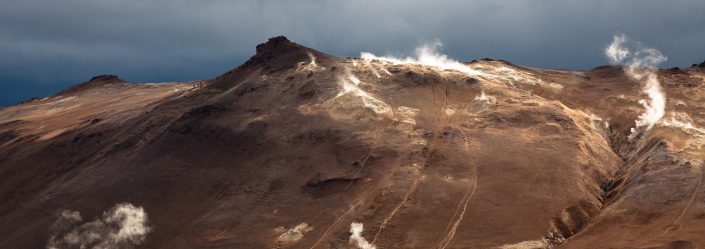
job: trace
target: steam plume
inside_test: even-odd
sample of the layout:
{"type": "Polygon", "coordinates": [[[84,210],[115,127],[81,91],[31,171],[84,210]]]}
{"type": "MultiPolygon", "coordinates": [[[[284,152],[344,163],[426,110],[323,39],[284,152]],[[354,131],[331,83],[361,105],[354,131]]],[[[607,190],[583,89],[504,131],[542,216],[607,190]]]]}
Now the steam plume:
{"type": "Polygon", "coordinates": [[[371,63],[369,60],[364,60],[365,65],[370,68],[370,69],[377,78],[381,78],[381,75],[379,73],[371,63]]]}
{"type": "Polygon", "coordinates": [[[349,92],[352,92],[359,96],[367,96],[366,92],[365,92],[358,88],[358,84],[363,83],[351,72],[351,70],[346,68],[345,72],[346,71],[344,76],[339,76],[338,82],[341,85],[342,91],[338,93],[337,97],[341,96],[349,92]]]}
{"type": "Polygon", "coordinates": [[[317,67],[315,56],[313,54],[309,52],[310,53],[307,53],[310,59],[310,65],[314,66],[312,67],[317,67]]]}
{"type": "Polygon", "coordinates": [[[622,64],[626,62],[626,66],[625,71],[628,76],[638,81],[643,82],[642,92],[646,94],[648,98],[640,100],[639,103],[645,108],[645,112],[640,115],[636,122],[636,127],[632,129],[629,139],[633,139],[638,134],[639,130],[645,129],[647,131],[651,129],[665,114],[666,97],[662,89],[655,71],[655,66],[663,62],[667,59],[661,52],[653,48],[640,48],[634,52],[624,45],[628,39],[624,34],[618,34],[613,37],[613,41],[604,51],[605,54],[613,64],[622,64]]]}
{"type": "Polygon", "coordinates": [[[455,60],[448,58],[448,56],[440,53],[437,51],[443,44],[438,40],[433,41],[435,42],[425,44],[415,49],[414,56],[402,58],[398,58],[389,56],[377,56],[368,52],[361,52],[361,58],[365,60],[378,60],[388,62],[395,64],[417,64],[435,67],[439,68],[443,70],[450,69],[459,71],[469,75],[482,75],[483,73],[477,70],[475,70],[455,60]]]}
{"type": "Polygon", "coordinates": [[[630,53],[628,49],[623,47],[623,45],[626,41],[626,35],[622,34],[614,35],[612,43],[607,47],[604,51],[606,55],[610,60],[610,62],[614,64],[618,64],[622,62],[630,53]]]}
{"type": "Polygon", "coordinates": [[[372,95],[361,89],[357,86],[363,83],[358,77],[354,75],[352,71],[346,67],[344,76],[339,76],[338,82],[342,89],[335,98],[337,98],[346,94],[351,93],[355,96],[360,97],[364,106],[379,114],[380,113],[391,113],[391,107],[384,102],[376,98],[372,95]]]}
{"type": "Polygon", "coordinates": [[[351,227],[350,231],[351,235],[348,243],[355,244],[358,248],[363,249],[376,249],[376,246],[375,246],[367,241],[364,237],[362,237],[363,228],[363,224],[354,222],[352,224],[351,222],[351,227]]]}
{"type": "Polygon", "coordinates": [[[83,220],[79,212],[66,210],[61,212],[57,220],[50,230],[51,236],[48,241],[46,247],[48,249],[126,249],[132,248],[144,242],[147,234],[151,231],[150,227],[146,226],[147,220],[147,216],[142,207],[136,207],[129,203],[120,203],[103,213],[102,217],[90,222],[82,223],[83,220]]]}

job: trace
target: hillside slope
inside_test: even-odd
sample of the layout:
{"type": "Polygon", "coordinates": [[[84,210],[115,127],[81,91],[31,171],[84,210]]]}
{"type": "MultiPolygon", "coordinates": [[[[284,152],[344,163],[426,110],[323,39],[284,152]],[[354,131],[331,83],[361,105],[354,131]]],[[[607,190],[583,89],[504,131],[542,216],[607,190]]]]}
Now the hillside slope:
{"type": "Polygon", "coordinates": [[[0,226],[0,248],[40,248],[52,245],[77,249],[80,243],[51,244],[49,239],[64,240],[56,231],[63,210],[77,211],[88,222],[120,202],[142,207],[148,218],[146,239],[131,241],[139,248],[357,248],[349,241],[352,222],[364,224],[363,237],[378,248],[705,248],[705,194],[702,146],[705,142],[705,73],[702,69],[660,70],[658,76],[668,97],[665,120],[631,140],[628,136],[642,110],[640,83],[628,77],[620,66],[605,66],[586,71],[549,70],[516,66],[508,62],[484,59],[463,64],[474,73],[409,63],[396,63],[375,59],[337,58],[277,37],[257,46],[257,53],[244,64],[214,79],[187,83],[130,84],[111,76],[98,78],[53,96],[0,110],[0,226]]]}

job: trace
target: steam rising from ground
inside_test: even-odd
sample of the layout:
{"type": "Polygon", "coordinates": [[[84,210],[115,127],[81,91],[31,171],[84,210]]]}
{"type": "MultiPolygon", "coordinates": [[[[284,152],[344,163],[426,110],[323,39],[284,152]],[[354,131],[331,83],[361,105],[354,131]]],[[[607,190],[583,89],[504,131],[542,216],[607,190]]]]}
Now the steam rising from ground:
{"type": "Polygon", "coordinates": [[[354,222],[352,224],[351,222],[351,227],[350,231],[351,235],[349,241],[349,243],[356,245],[358,248],[363,249],[376,249],[376,246],[370,243],[362,236],[363,228],[363,224],[354,222]]]}
{"type": "Polygon", "coordinates": [[[314,66],[312,67],[317,67],[315,56],[311,53],[309,53],[311,52],[307,53],[310,59],[310,65],[314,66]]]}
{"type": "Polygon", "coordinates": [[[438,40],[431,43],[427,43],[415,49],[414,55],[410,57],[400,58],[389,56],[377,56],[368,52],[361,52],[361,58],[364,60],[378,60],[395,64],[416,64],[430,66],[439,68],[443,70],[450,69],[459,71],[469,75],[482,75],[483,73],[448,57],[447,55],[441,54],[437,51],[443,44],[438,40]]]}
{"type": "MultiPolygon", "coordinates": [[[[438,39],[433,42],[424,44],[416,48],[413,55],[402,58],[390,56],[377,56],[368,52],[361,52],[361,58],[369,66],[371,60],[378,60],[384,63],[401,64],[410,64],[423,65],[437,68],[441,70],[455,70],[470,76],[478,76],[493,81],[503,82],[513,86],[515,82],[534,85],[538,84],[558,90],[562,90],[562,85],[553,83],[544,82],[536,76],[526,72],[522,72],[506,66],[489,65],[475,64],[467,65],[455,60],[451,59],[446,55],[440,53],[438,49],[442,47],[442,44],[438,39]]],[[[379,72],[372,67],[372,72],[379,78],[380,76],[379,72]]],[[[385,74],[391,75],[392,74],[383,67],[380,67],[385,74]]],[[[352,64],[356,65],[354,59],[352,64]]]]}
{"type": "Polygon", "coordinates": [[[351,70],[346,68],[346,72],[345,72],[344,76],[339,76],[339,77],[338,81],[342,88],[342,91],[338,93],[337,97],[341,96],[347,93],[352,92],[356,95],[359,96],[367,96],[367,93],[362,90],[358,88],[358,86],[361,82],[361,80],[352,73],[351,70]]]}
{"type": "Polygon", "coordinates": [[[338,77],[338,83],[342,89],[334,99],[348,94],[358,97],[362,100],[362,104],[366,107],[378,114],[385,113],[391,113],[391,107],[383,101],[376,98],[372,95],[360,88],[359,85],[364,84],[349,68],[345,68],[345,74],[338,77]]]}
{"type": "Polygon", "coordinates": [[[47,249],[123,249],[132,248],[144,242],[147,234],[151,231],[150,227],[146,226],[147,220],[147,216],[142,207],[136,207],[129,203],[120,203],[103,213],[102,217],[98,218],[91,222],[82,223],[83,219],[78,211],[73,211],[65,210],[60,213],[58,218],[50,230],[51,236],[46,244],[47,249]]]}
{"type": "Polygon", "coordinates": [[[666,98],[656,74],[655,66],[663,62],[667,59],[661,52],[653,48],[639,48],[634,52],[625,45],[629,39],[623,34],[618,34],[613,37],[612,43],[604,50],[605,54],[613,64],[621,64],[626,63],[625,71],[628,76],[638,81],[643,82],[642,92],[649,97],[638,102],[645,108],[645,112],[640,115],[636,122],[636,127],[632,129],[629,139],[635,138],[639,131],[644,129],[647,131],[653,127],[665,114],[666,98]]]}

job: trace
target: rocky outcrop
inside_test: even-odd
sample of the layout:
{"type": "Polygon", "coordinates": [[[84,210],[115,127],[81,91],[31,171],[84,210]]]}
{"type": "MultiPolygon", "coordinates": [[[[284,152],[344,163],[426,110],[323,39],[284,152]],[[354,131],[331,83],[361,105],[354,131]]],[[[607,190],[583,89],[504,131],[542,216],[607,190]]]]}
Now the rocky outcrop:
{"type": "Polygon", "coordinates": [[[69,88],[57,94],[58,95],[75,94],[86,90],[95,88],[107,85],[123,84],[128,82],[122,79],[121,79],[116,75],[98,75],[93,77],[89,80],[69,88]]]}

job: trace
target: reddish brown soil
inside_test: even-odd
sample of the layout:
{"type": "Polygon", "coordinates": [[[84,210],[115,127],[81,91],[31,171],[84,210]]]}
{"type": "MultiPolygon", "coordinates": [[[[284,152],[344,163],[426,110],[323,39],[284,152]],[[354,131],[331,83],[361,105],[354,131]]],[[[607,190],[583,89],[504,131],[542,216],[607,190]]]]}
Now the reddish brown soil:
{"type": "MultiPolygon", "coordinates": [[[[658,125],[633,141],[626,138],[642,110],[640,84],[628,78],[618,66],[599,67],[589,71],[566,71],[519,67],[503,61],[479,60],[467,65],[510,68],[527,78],[487,78],[418,65],[392,65],[373,60],[370,65],[335,57],[295,44],[281,37],[257,46],[257,54],[243,65],[212,80],[186,83],[130,84],[112,76],[100,77],[51,97],[0,109],[0,248],[44,248],[58,211],[77,210],[86,218],[95,217],[116,203],[128,202],[145,208],[152,230],[142,248],[354,248],[348,241],[351,222],[364,223],[364,237],[381,248],[705,248],[705,200],[702,137],[678,128],[658,125]],[[283,231],[305,222],[312,228],[299,241],[277,242],[283,231]],[[348,93],[338,96],[349,72],[361,80],[361,94],[348,93]],[[377,77],[370,68],[391,72],[377,77]],[[316,66],[310,65],[309,52],[316,57],[316,66]],[[478,99],[484,93],[488,100],[478,99]]],[[[658,71],[668,98],[667,115],[678,112],[688,114],[696,128],[705,126],[705,72],[698,68],[658,71]]]]}

